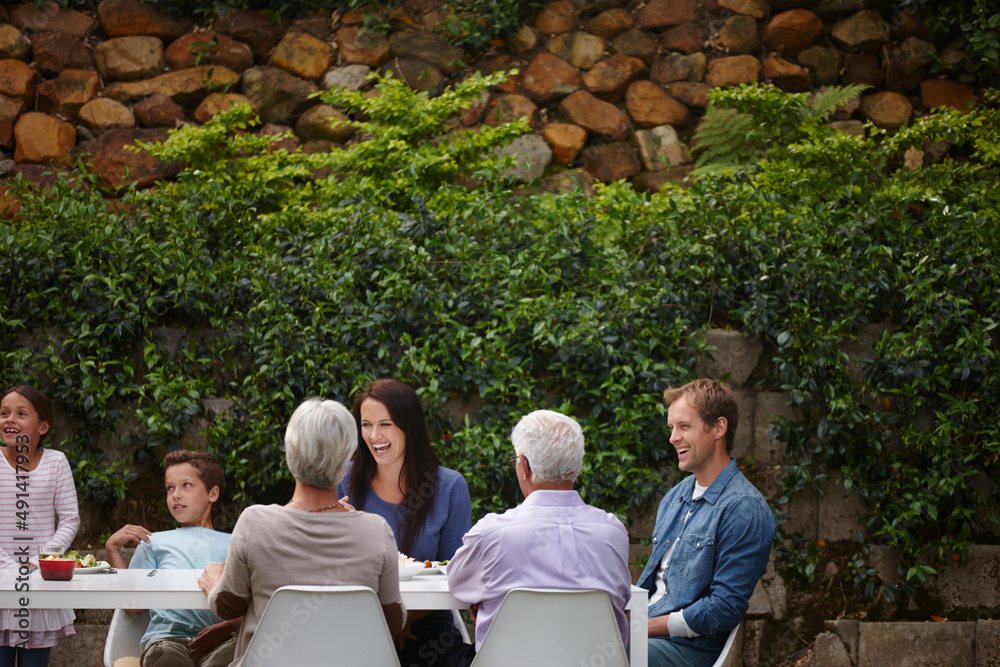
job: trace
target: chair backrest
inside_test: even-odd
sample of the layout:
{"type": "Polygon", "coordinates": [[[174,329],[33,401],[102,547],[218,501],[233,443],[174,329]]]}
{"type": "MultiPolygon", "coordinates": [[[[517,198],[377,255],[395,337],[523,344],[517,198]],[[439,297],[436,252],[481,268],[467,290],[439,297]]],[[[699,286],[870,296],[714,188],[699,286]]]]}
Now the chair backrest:
{"type": "Polygon", "coordinates": [[[279,588],[269,600],[241,663],[243,667],[254,667],[327,664],[398,667],[399,663],[394,646],[378,597],[372,589],[359,586],[317,586],[297,585],[279,588]]]}
{"type": "Polygon", "coordinates": [[[105,667],[112,667],[117,660],[128,657],[134,657],[137,665],[140,654],[140,643],[150,621],[150,615],[148,611],[132,616],[122,609],[115,609],[105,643],[103,659],[105,667]]]}
{"type": "Polygon", "coordinates": [[[627,667],[628,663],[620,631],[608,596],[605,592],[594,590],[514,589],[506,595],[473,662],[473,667],[496,667],[514,665],[521,667],[579,667],[583,665],[601,665],[605,667],[627,667]]]}
{"type": "Polygon", "coordinates": [[[742,620],[738,625],[731,630],[728,636],[725,644],[720,655],[712,667],[724,667],[727,659],[731,651],[738,633],[742,624],[742,620]]]}

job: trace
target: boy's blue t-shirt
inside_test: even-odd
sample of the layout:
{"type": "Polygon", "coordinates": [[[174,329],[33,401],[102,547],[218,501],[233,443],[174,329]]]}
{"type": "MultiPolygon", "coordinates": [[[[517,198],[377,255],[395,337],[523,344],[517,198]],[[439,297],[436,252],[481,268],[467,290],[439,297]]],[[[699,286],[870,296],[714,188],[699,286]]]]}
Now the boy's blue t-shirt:
{"type": "MultiPolygon", "coordinates": [[[[212,562],[226,561],[231,535],[203,527],[185,527],[168,531],[152,533],[149,543],[142,542],[138,546],[129,565],[129,569],[202,569],[212,562]]],[[[150,641],[170,637],[182,637],[195,638],[204,628],[222,621],[209,610],[171,609],[150,609],[151,620],[139,646],[143,651],[150,641]]]]}

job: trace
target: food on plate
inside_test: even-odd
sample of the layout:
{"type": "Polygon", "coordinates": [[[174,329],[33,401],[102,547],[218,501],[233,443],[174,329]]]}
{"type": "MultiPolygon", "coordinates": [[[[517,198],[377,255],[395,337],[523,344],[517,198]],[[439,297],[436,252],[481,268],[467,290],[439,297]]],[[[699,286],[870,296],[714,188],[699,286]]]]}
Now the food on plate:
{"type": "Polygon", "coordinates": [[[74,550],[66,553],[66,558],[70,558],[75,560],[75,568],[86,568],[98,566],[99,562],[96,557],[90,554],[86,555],[80,555],[78,551],[74,550]]]}
{"type": "Polygon", "coordinates": [[[410,565],[418,563],[415,559],[406,555],[401,552],[398,552],[398,557],[399,565],[410,565]]]}
{"type": "Polygon", "coordinates": [[[429,568],[433,567],[433,563],[429,560],[424,560],[423,563],[425,568],[429,568]]]}

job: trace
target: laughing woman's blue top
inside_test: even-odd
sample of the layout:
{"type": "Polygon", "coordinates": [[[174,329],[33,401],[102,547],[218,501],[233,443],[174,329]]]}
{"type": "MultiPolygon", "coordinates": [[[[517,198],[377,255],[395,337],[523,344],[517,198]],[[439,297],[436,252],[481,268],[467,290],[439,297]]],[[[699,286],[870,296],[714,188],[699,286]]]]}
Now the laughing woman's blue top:
{"type": "MultiPolygon", "coordinates": [[[[438,466],[438,489],[433,498],[433,507],[416,539],[409,555],[417,560],[450,560],[462,543],[462,538],[471,527],[471,500],[467,484],[463,476],[456,471],[438,466]]],[[[400,550],[405,503],[399,504],[384,502],[370,488],[363,506],[355,505],[356,509],[382,516],[392,529],[400,550]]],[[[351,463],[344,478],[338,485],[338,496],[349,495],[348,482],[352,467],[351,463]]]]}

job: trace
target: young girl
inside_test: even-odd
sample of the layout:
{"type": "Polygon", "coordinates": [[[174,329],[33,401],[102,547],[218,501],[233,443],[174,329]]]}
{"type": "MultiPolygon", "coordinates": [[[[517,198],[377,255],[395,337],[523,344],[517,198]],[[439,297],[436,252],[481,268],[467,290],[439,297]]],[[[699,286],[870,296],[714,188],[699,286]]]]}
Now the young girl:
{"type": "MultiPolygon", "coordinates": [[[[71,545],[80,524],[75,486],[67,459],[61,451],[41,448],[44,436],[50,430],[52,419],[51,403],[45,394],[30,386],[22,385],[9,390],[0,401],[0,436],[2,440],[0,463],[0,568],[19,569],[23,559],[30,560],[29,568],[36,568],[38,547],[47,544],[71,545]]],[[[47,667],[51,648],[58,638],[75,635],[72,610],[31,610],[29,632],[23,637],[14,610],[0,610],[0,666],[47,667]]]]}

